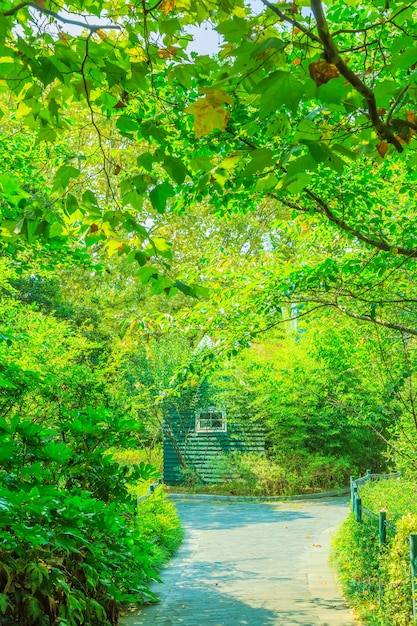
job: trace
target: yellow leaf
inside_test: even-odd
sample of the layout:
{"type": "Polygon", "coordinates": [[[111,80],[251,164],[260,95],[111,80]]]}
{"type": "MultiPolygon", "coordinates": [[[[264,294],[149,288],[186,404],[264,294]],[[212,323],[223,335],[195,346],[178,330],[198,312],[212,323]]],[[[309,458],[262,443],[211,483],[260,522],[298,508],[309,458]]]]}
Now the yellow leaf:
{"type": "Polygon", "coordinates": [[[207,90],[205,97],[199,99],[185,109],[185,112],[194,116],[194,125],[195,137],[199,138],[208,134],[216,129],[225,130],[230,117],[230,112],[221,105],[226,102],[231,104],[231,98],[222,90],[207,90]]]}
{"type": "Polygon", "coordinates": [[[17,116],[19,118],[25,117],[31,114],[32,112],[32,108],[28,106],[27,106],[24,101],[20,102],[18,107],[17,116]]]}
{"type": "Polygon", "coordinates": [[[203,88],[199,90],[205,94],[208,100],[213,107],[216,107],[226,103],[233,106],[233,101],[230,95],[225,92],[224,90],[220,89],[215,89],[203,88]]]}
{"type": "Polygon", "coordinates": [[[108,253],[110,257],[114,256],[115,253],[119,251],[122,245],[122,242],[114,240],[111,240],[106,243],[108,249],[108,253]]]}
{"type": "Polygon", "coordinates": [[[240,160],[240,156],[232,156],[234,157],[229,157],[225,159],[225,160],[221,162],[220,167],[227,170],[232,169],[237,166],[240,160]]]}
{"type": "Polygon", "coordinates": [[[105,40],[107,37],[107,35],[105,31],[101,29],[99,29],[95,32],[97,32],[97,35],[99,35],[100,39],[105,40]]]}
{"type": "Polygon", "coordinates": [[[136,48],[130,48],[126,49],[126,53],[131,57],[131,61],[134,62],[140,62],[145,61],[147,60],[147,56],[145,52],[142,48],[138,47],[134,47],[136,48]]]}
{"type": "Polygon", "coordinates": [[[170,12],[174,10],[175,6],[175,0],[162,0],[161,6],[160,7],[161,9],[164,13],[166,15],[170,12]]]}

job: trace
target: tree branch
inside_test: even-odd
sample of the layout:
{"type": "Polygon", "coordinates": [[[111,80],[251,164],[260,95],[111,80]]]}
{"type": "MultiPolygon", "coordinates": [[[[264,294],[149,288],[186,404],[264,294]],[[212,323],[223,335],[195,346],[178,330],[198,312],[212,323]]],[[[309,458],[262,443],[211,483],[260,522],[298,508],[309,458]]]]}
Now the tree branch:
{"type": "Polygon", "coordinates": [[[266,332],[271,329],[281,324],[300,319],[312,313],[317,310],[328,306],[326,303],[324,304],[319,304],[308,311],[299,314],[288,318],[281,319],[261,329],[252,332],[252,335],[257,335],[266,332]]]}
{"type": "Polygon", "coordinates": [[[393,145],[399,153],[403,152],[403,147],[400,142],[391,131],[383,122],[379,115],[375,97],[373,92],[349,67],[342,59],[334,41],[329,31],[321,0],[311,0],[311,8],[316,20],[319,38],[324,48],[328,62],[333,64],[337,67],[339,71],[354,88],[359,93],[363,96],[367,103],[368,107],[368,114],[374,128],[379,137],[384,140],[393,145]]]}
{"type": "Polygon", "coordinates": [[[93,33],[99,30],[110,29],[120,30],[121,26],[117,24],[89,24],[85,22],[64,17],[55,12],[44,8],[32,2],[23,2],[8,10],[1,13],[4,17],[12,16],[19,12],[23,8],[29,7],[45,15],[63,23],[84,28],[93,33]]]}
{"type": "Polygon", "coordinates": [[[306,303],[310,302],[336,309],[348,316],[358,320],[369,322],[379,326],[398,331],[410,335],[417,336],[417,328],[411,328],[398,324],[386,321],[386,320],[368,315],[356,313],[339,304],[336,302],[327,301],[317,298],[302,298],[295,300],[289,300],[293,303],[306,303]]]}
{"type": "MultiPolygon", "coordinates": [[[[374,239],[365,235],[355,228],[346,223],[344,220],[335,216],[326,203],[307,188],[302,189],[309,197],[315,201],[319,208],[319,212],[324,215],[341,229],[346,232],[352,235],[361,241],[381,251],[390,252],[395,249],[397,254],[411,258],[417,258],[417,249],[410,248],[398,247],[382,240],[374,239]]],[[[308,212],[308,209],[305,209],[293,203],[277,198],[280,201],[285,205],[301,212],[308,212]]]]}
{"type": "Polygon", "coordinates": [[[267,0],[261,0],[263,4],[267,7],[273,12],[283,21],[288,23],[297,28],[305,34],[312,40],[318,43],[322,43],[320,39],[305,26],[301,23],[296,20],[285,15],[285,13],[280,10],[277,6],[271,3],[267,0]]]}

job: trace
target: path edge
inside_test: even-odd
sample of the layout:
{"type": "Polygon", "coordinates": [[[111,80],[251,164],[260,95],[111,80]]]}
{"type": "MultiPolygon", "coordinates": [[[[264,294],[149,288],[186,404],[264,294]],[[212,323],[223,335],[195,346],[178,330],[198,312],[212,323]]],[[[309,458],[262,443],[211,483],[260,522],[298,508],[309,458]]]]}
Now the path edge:
{"type": "Polygon", "coordinates": [[[294,501],[313,500],[350,495],[350,487],[344,487],[332,491],[298,495],[286,496],[239,496],[227,495],[205,494],[179,493],[174,493],[166,492],[169,498],[173,500],[192,500],[221,501],[248,502],[285,502],[294,501]]]}

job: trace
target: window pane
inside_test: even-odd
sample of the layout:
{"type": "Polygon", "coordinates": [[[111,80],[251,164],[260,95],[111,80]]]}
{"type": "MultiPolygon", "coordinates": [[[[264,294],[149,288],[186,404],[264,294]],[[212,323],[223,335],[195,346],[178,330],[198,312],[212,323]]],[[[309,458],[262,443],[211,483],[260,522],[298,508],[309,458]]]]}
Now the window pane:
{"type": "Polygon", "coordinates": [[[222,419],[213,419],[212,422],[212,427],[215,428],[222,428],[222,419]]]}
{"type": "Polygon", "coordinates": [[[199,427],[202,429],[206,429],[210,428],[211,424],[210,420],[208,419],[201,419],[200,417],[199,423],[199,427]]]}

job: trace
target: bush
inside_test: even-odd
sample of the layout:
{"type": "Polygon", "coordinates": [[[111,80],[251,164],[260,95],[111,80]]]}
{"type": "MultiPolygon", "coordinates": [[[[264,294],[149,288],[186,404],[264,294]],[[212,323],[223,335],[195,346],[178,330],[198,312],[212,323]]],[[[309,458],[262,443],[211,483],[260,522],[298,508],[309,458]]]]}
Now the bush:
{"type": "Polygon", "coordinates": [[[397,533],[389,529],[388,536],[388,545],[382,548],[378,545],[378,521],[365,515],[361,524],[355,521],[353,514],[342,525],[335,539],[333,551],[333,558],[341,584],[351,605],[356,609],[367,626],[409,626],[413,623],[411,615],[411,589],[409,543],[409,534],[417,531],[417,504],[415,498],[416,485],[406,480],[386,480],[378,482],[370,482],[359,490],[363,505],[376,513],[383,508],[387,511],[387,519],[396,523],[397,533]],[[380,597],[379,588],[382,592],[380,597]]]}
{"type": "Polygon", "coordinates": [[[156,571],[160,569],[162,565],[170,559],[180,546],[183,538],[183,532],[175,506],[168,499],[162,488],[160,486],[155,492],[140,503],[138,509],[137,529],[141,538],[149,543],[148,551],[151,567],[156,571]]]}
{"type": "Polygon", "coordinates": [[[345,459],[339,459],[320,455],[291,457],[283,457],[276,461],[268,457],[252,453],[236,453],[225,455],[216,461],[215,466],[219,484],[211,489],[236,495],[263,496],[282,496],[323,491],[346,486],[349,482],[349,462],[345,459]]]}
{"type": "Polygon", "coordinates": [[[264,456],[253,453],[236,453],[225,456],[218,460],[216,464],[216,470],[218,473],[218,480],[223,483],[222,490],[237,495],[261,496],[280,495],[287,495],[293,492],[295,475],[294,475],[264,456]]]}
{"type": "Polygon", "coordinates": [[[351,464],[348,458],[340,458],[318,454],[306,454],[282,459],[281,464],[285,466],[289,471],[297,476],[295,484],[298,493],[304,493],[324,491],[345,487],[349,484],[349,479],[351,472],[351,464]]]}
{"type": "Polygon", "coordinates": [[[51,626],[108,625],[117,623],[119,607],[122,602],[142,599],[150,595],[148,583],[155,576],[150,564],[152,545],[148,536],[140,535],[135,522],[137,501],[131,497],[127,488],[129,484],[155,476],[155,469],[148,465],[121,467],[107,454],[107,442],[112,441],[121,446],[131,444],[136,423],[122,418],[116,418],[104,409],[90,410],[60,415],[53,428],[23,420],[17,415],[10,420],[0,419],[0,590],[0,611],[2,623],[23,626],[51,626]]]}
{"type": "Polygon", "coordinates": [[[397,523],[397,533],[390,543],[388,548],[381,558],[381,564],[382,580],[384,591],[382,610],[386,626],[410,626],[415,624],[412,617],[412,594],[410,572],[410,558],[409,535],[417,532],[417,514],[406,514],[397,523]]]}

